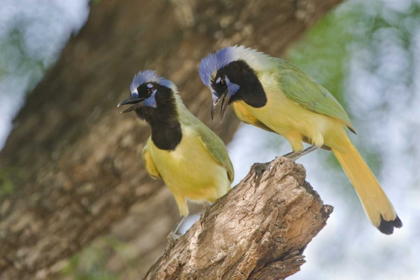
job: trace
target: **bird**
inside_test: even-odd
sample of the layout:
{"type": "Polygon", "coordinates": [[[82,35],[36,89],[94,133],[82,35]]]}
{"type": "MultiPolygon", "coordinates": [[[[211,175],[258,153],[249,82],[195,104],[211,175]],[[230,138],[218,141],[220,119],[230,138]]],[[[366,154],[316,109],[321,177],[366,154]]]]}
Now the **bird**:
{"type": "Polygon", "coordinates": [[[182,223],[189,214],[187,200],[200,203],[213,203],[228,192],[234,179],[234,170],[226,148],[222,141],[216,134],[193,115],[184,105],[178,93],[178,89],[174,83],[167,79],[159,76],[153,70],[146,70],[135,75],[130,87],[130,96],[119,103],[118,107],[125,105],[131,105],[120,113],[125,113],[134,111],[140,119],[145,121],[151,126],[151,135],[143,149],[142,154],[143,163],[147,172],[152,179],[162,179],[175,199],[182,218],[171,232],[175,236],[182,223]]]}
{"type": "Polygon", "coordinates": [[[209,88],[212,95],[211,117],[213,120],[216,107],[221,100],[220,114],[222,123],[228,105],[231,105],[238,118],[243,122],[283,136],[290,143],[293,152],[286,155],[294,160],[314,150],[321,148],[332,151],[353,185],[363,206],[365,212],[371,223],[383,233],[388,235],[393,233],[395,228],[402,228],[402,223],[393,206],[372,172],[352,143],[345,128],[356,134],[355,130],[347,114],[341,105],[330,92],[319,84],[310,76],[286,60],[273,57],[253,49],[242,46],[230,46],[208,55],[201,60],[199,68],[199,74],[204,85],[209,88]],[[313,145],[304,150],[303,141],[313,145]]]}

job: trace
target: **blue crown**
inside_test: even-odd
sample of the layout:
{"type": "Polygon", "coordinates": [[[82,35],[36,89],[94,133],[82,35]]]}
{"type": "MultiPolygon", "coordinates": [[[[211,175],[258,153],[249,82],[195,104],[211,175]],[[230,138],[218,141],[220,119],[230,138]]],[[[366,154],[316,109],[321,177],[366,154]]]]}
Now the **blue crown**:
{"type": "Polygon", "coordinates": [[[138,87],[142,84],[150,82],[154,82],[159,84],[168,88],[176,88],[174,84],[170,81],[164,78],[157,75],[155,71],[149,70],[145,70],[147,71],[140,72],[136,75],[134,77],[132,82],[130,86],[130,90],[132,93],[135,92],[138,87]]]}

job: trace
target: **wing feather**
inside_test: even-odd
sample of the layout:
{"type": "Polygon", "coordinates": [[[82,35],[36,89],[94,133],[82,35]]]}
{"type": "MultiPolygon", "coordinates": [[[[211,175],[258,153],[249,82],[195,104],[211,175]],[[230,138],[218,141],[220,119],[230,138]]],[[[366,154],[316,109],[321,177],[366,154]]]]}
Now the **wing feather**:
{"type": "Polygon", "coordinates": [[[306,108],[307,109],[317,113],[329,116],[340,121],[348,127],[352,132],[356,133],[347,114],[341,105],[328,90],[324,88],[314,80],[310,76],[288,62],[283,60],[279,59],[278,67],[279,71],[278,85],[288,98],[306,108]]]}
{"type": "Polygon", "coordinates": [[[143,162],[146,168],[146,170],[151,178],[156,180],[158,179],[162,179],[162,178],[155,165],[149,151],[148,146],[150,139],[150,137],[145,147],[143,148],[142,155],[143,162]]]}
{"type": "Polygon", "coordinates": [[[233,166],[225,146],[221,139],[212,131],[207,127],[202,124],[196,127],[196,131],[200,134],[200,140],[215,160],[226,169],[230,182],[233,182],[234,178],[234,173],[233,166]]]}

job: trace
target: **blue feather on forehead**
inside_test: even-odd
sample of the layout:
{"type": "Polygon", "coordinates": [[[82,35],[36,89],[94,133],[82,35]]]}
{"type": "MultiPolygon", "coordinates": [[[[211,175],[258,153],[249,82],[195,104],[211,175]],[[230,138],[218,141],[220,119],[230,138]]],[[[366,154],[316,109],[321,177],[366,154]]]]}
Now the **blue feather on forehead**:
{"type": "Polygon", "coordinates": [[[155,82],[155,83],[159,84],[168,88],[175,88],[175,85],[170,81],[164,78],[157,75],[155,71],[149,70],[145,70],[147,71],[140,72],[136,75],[135,75],[131,84],[130,87],[131,92],[135,92],[139,86],[145,83],[155,82]]]}
{"type": "Polygon", "coordinates": [[[210,87],[213,76],[219,69],[227,65],[236,59],[235,50],[238,47],[228,47],[218,51],[214,54],[210,54],[202,60],[199,69],[199,73],[202,80],[204,84],[208,87],[210,87]]]}

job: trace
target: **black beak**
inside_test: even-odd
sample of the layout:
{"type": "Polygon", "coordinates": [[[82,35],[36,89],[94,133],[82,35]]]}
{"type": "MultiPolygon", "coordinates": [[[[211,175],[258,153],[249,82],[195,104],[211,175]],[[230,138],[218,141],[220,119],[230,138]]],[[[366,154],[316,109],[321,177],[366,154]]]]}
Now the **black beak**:
{"type": "Polygon", "coordinates": [[[213,101],[211,109],[211,118],[213,121],[214,117],[214,113],[216,110],[217,104],[219,103],[220,99],[222,99],[221,110],[221,121],[219,122],[223,122],[224,117],[228,106],[230,97],[227,96],[227,93],[225,93],[220,97],[213,95],[212,101],[213,99],[213,101]]]}
{"type": "Polygon", "coordinates": [[[221,124],[223,122],[227,107],[228,107],[230,97],[228,97],[226,93],[225,95],[224,93],[221,106],[221,112],[220,110],[221,116],[220,114],[221,121],[220,119],[221,124]]]}
{"type": "Polygon", "coordinates": [[[212,99],[213,103],[211,107],[211,118],[213,121],[214,117],[214,113],[216,110],[217,105],[219,102],[221,98],[222,100],[222,105],[220,109],[220,122],[223,122],[223,118],[224,119],[227,107],[229,105],[229,101],[230,97],[229,98],[228,93],[227,91],[221,95],[220,96],[214,93],[212,93],[212,99]]]}
{"type": "Polygon", "coordinates": [[[211,109],[211,119],[214,120],[214,113],[216,110],[217,105],[220,99],[215,100],[217,101],[213,101],[211,109]]]}
{"type": "Polygon", "coordinates": [[[120,112],[122,113],[126,113],[134,110],[137,108],[141,107],[143,104],[142,102],[146,99],[144,98],[138,98],[130,97],[126,99],[121,101],[117,106],[118,107],[125,105],[134,104],[134,105],[127,108],[120,112]]]}

